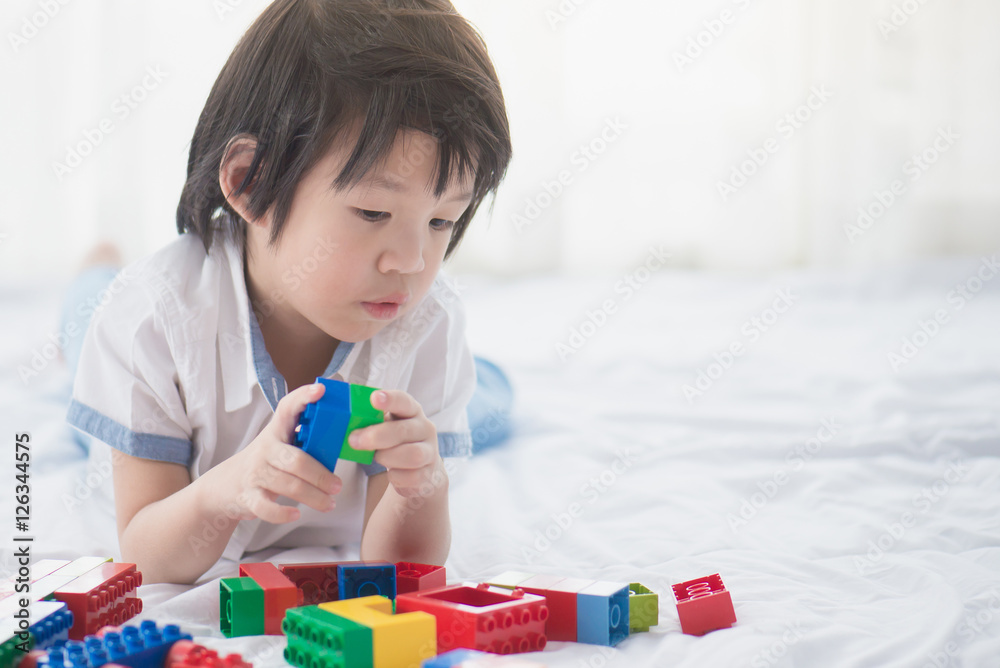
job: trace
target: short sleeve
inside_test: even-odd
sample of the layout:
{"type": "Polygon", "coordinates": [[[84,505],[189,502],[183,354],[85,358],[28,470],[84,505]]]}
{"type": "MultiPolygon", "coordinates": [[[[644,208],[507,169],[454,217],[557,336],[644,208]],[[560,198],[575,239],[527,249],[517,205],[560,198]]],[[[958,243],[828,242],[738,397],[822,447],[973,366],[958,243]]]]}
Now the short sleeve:
{"type": "Polygon", "coordinates": [[[106,305],[94,313],[84,339],[67,416],[69,424],[124,453],[142,458],[188,465],[192,454],[192,432],[178,385],[178,373],[166,332],[164,310],[154,291],[136,277],[110,298],[106,305]]]}

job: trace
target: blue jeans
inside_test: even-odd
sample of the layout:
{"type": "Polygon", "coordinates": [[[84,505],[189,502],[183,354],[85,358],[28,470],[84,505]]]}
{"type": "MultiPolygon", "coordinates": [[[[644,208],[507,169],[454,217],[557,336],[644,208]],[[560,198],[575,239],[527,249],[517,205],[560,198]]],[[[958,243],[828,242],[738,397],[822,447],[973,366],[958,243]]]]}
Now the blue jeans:
{"type": "MultiPolygon", "coordinates": [[[[469,424],[472,435],[474,453],[498,445],[510,435],[510,416],[513,399],[513,392],[508,376],[497,366],[484,358],[474,357],[478,384],[467,408],[469,424]]],[[[81,272],[68,288],[61,315],[61,331],[65,331],[70,322],[74,322],[81,332],[85,331],[101,291],[110,283],[118,272],[118,268],[107,266],[95,266],[81,272]]],[[[63,351],[71,377],[75,377],[84,336],[70,337],[63,351]]],[[[90,437],[74,429],[74,436],[85,450],[89,449],[90,437]]]]}

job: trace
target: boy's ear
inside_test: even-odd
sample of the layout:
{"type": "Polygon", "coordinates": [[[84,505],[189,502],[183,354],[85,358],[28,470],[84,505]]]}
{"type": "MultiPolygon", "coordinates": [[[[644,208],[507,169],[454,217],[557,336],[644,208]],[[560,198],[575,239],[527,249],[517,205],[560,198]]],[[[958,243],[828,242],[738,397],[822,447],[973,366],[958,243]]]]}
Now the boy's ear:
{"type": "Polygon", "coordinates": [[[219,170],[219,181],[221,190],[229,205],[245,221],[257,225],[266,226],[266,221],[252,218],[249,211],[248,202],[250,192],[254,184],[238,195],[234,194],[242,183],[248,172],[254,156],[257,144],[256,140],[250,135],[240,135],[231,139],[225,149],[219,170]]]}

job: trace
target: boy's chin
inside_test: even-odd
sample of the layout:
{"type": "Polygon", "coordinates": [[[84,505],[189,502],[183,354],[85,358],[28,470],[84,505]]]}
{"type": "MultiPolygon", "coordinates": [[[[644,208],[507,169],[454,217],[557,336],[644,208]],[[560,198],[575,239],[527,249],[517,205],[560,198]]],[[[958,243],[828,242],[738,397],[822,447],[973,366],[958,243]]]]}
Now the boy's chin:
{"type": "Polygon", "coordinates": [[[393,321],[383,321],[379,322],[374,322],[345,329],[329,330],[325,330],[331,337],[341,342],[354,343],[360,343],[370,339],[381,331],[393,321]]]}

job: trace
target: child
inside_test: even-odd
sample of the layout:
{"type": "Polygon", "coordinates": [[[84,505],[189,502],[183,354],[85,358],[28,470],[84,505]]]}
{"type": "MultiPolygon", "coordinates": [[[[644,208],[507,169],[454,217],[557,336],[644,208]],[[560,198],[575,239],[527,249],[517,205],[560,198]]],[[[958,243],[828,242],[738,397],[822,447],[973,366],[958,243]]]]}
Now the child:
{"type": "Polygon", "coordinates": [[[441,457],[468,454],[472,446],[466,408],[476,388],[476,368],[464,336],[464,314],[455,288],[439,274],[440,263],[454,251],[485,196],[496,191],[510,161],[511,145],[502,93],[484,43],[447,0],[275,0],[244,34],[213,86],[192,138],[187,175],[177,212],[178,241],[119,272],[117,293],[94,316],[82,345],[68,422],[114,448],[94,443],[92,457],[111,456],[121,558],[138,564],[147,582],[193,582],[217,561],[262,548],[351,542],[359,538],[362,559],[443,563],[449,551],[448,481],[441,457]],[[386,411],[386,422],[353,433],[352,446],[375,451],[375,465],[339,461],[336,476],[292,444],[299,413],[323,394],[317,375],[382,388],[372,396],[373,407],[386,411]]]}

